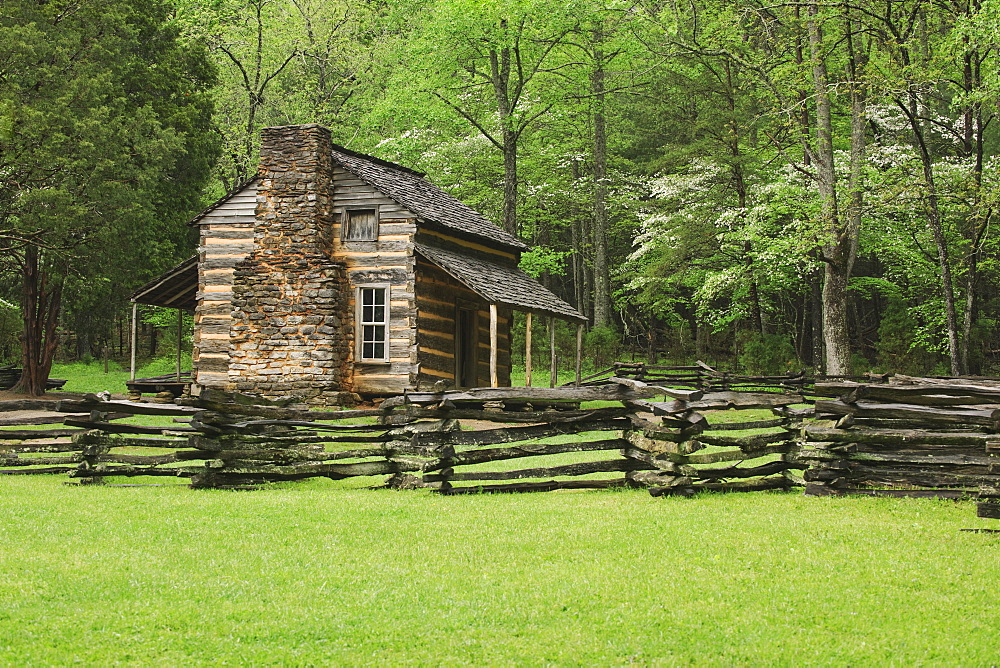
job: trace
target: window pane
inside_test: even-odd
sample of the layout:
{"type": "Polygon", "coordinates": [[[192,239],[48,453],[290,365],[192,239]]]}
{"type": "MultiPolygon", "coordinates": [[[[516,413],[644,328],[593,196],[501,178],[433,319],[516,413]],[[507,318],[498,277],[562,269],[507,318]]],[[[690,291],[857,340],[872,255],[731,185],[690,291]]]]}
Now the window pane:
{"type": "Polygon", "coordinates": [[[359,320],[359,354],[361,360],[385,360],[387,351],[388,317],[387,294],[388,288],[360,288],[359,293],[359,301],[357,313],[359,320]]]}

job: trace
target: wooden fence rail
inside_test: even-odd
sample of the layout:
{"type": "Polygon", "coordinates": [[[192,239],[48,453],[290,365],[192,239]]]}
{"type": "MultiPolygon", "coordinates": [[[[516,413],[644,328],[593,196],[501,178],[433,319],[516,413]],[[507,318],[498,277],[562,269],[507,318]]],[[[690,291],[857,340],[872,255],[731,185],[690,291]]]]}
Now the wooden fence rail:
{"type": "Polygon", "coordinates": [[[93,395],[54,402],[5,402],[0,405],[0,475],[64,473],[82,483],[101,483],[112,477],[178,477],[193,487],[242,488],[315,477],[338,479],[370,477],[373,484],[402,488],[427,488],[443,495],[646,486],[654,496],[691,494],[699,490],[742,491],[805,487],[806,494],[859,494],[956,498],[980,494],[983,516],[1000,516],[1000,386],[987,381],[924,379],[897,376],[886,382],[823,381],[810,388],[819,397],[812,406],[800,392],[705,391],[692,387],[660,386],[639,379],[616,376],[599,385],[557,388],[482,388],[443,392],[416,392],[386,400],[375,410],[312,411],[303,406],[205,390],[198,396],[179,398],[175,404],[103,401],[93,395]]]}
{"type": "Polygon", "coordinates": [[[889,385],[871,385],[849,382],[816,383],[814,392],[822,398],[815,402],[816,421],[803,429],[800,461],[808,463],[806,493],[815,495],[852,494],[954,498],[974,496],[983,488],[1000,488],[1000,388],[985,381],[922,379],[903,376],[894,378],[889,385]]]}
{"type": "Polygon", "coordinates": [[[799,483],[792,426],[797,418],[780,413],[786,405],[801,401],[800,395],[706,393],[693,389],[653,386],[633,379],[615,378],[603,385],[574,388],[486,388],[436,393],[416,392],[384,401],[378,409],[321,412],[208,390],[173,404],[106,401],[91,396],[50,405],[50,418],[35,416],[37,423],[61,425],[53,430],[0,430],[0,474],[64,472],[84,483],[103,482],[107,477],[168,476],[187,478],[192,487],[246,488],[273,482],[322,476],[333,479],[385,475],[387,486],[424,487],[446,494],[614,487],[650,487],[653,494],[689,494],[699,489],[735,490],[783,488],[799,483]],[[772,417],[716,424],[704,417],[723,410],[731,418],[733,409],[772,410],[772,417]],[[135,424],[134,417],[155,418],[160,424],[135,424]]]}

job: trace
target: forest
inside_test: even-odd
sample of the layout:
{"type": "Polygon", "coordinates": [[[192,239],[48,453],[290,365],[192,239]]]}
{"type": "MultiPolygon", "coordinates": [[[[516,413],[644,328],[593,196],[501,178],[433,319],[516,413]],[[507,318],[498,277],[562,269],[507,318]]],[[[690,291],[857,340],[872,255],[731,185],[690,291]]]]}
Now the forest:
{"type": "MultiPolygon", "coordinates": [[[[996,333],[1000,274],[993,214],[1000,203],[997,110],[1000,93],[1000,4],[994,0],[900,0],[823,2],[553,0],[5,0],[0,6],[0,361],[48,372],[53,359],[126,359],[129,293],[193,253],[197,241],[185,221],[255,173],[261,127],[316,122],[331,128],[335,143],[411,167],[533,246],[521,265],[590,318],[586,344],[594,366],[620,359],[710,364],[759,374],[800,370],[843,376],[871,371],[945,375],[1000,374],[1000,338],[996,333]]],[[[143,312],[143,354],[154,356],[169,344],[172,313],[143,312]]]]}

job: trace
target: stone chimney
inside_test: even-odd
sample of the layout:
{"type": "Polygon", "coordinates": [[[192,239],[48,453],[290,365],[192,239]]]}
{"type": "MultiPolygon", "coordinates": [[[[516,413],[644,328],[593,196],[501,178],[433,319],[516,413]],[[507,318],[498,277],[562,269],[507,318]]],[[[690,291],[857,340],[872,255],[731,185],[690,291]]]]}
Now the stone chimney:
{"type": "Polygon", "coordinates": [[[347,283],[344,265],[331,259],[333,171],[329,130],[316,124],[267,128],[263,130],[254,233],[255,248],[252,253],[235,267],[229,345],[229,388],[238,392],[273,397],[294,395],[316,404],[342,403],[340,393],[345,380],[349,340],[346,330],[347,283]]]}

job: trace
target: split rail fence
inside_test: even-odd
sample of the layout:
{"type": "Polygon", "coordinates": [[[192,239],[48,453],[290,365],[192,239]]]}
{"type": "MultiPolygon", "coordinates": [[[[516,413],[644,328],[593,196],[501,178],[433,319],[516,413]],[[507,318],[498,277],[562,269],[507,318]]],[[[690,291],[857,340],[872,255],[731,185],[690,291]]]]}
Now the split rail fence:
{"type": "Polygon", "coordinates": [[[794,455],[796,419],[778,414],[736,423],[712,424],[703,413],[729,408],[774,410],[803,399],[796,395],[704,393],[698,390],[654,387],[638,381],[620,378],[600,386],[573,388],[480,388],[463,391],[414,393],[384,401],[376,410],[310,411],[298,406],[266,404],[257,399],[211,391],[178,399],[176,405],[102,400],[92,396],[49,404],[48,413],[39,415],[40,405],[15,407],[37,409],[29,417],[0,417],[0,474],[66,473],[82,482],[103,482],[107,477],[171,476],[188,478],[192,487],[247,488],[271,482],[317,477],[340,479],[363,476],[386,476],[387,487],[426,487],[445,494],[631,486],[649,487],[654,494],[689,494],[701,489],[724,490],[778,489],[801,484],[801,464],[785,459],[794,455]],[[46,422],[54,428],[37,429],[46,422]]]}
{"type": "Polygon", "coordinates": [[[101,400],[93,395],[53,402],[0,402],[0,475],[64,473],[82,483],[149,476],[186,478],[191,487],[252,488],[268,483],[318,477],[341,479],[376,476],[371,485],[401,488],[426,488],[445,494],[646,486],[654,496],[691,494],[701,490],[744,491],[803,487],[807,495],[856,494],[953,498],[980,496],[980,515],[1000,518],[1000,382],[976,379],[950,380],[898,376],[861,382],[840,380],[816,382],[808,389],[816,398],[783,387],[771,392],[707,391],[691,387],[663,386],[615,374],[596,384],[558,388],[479,388],[461,391],[416,392],[389,399],[373,409],[326,411],[209,390],[165,404],[101,400]]]}

